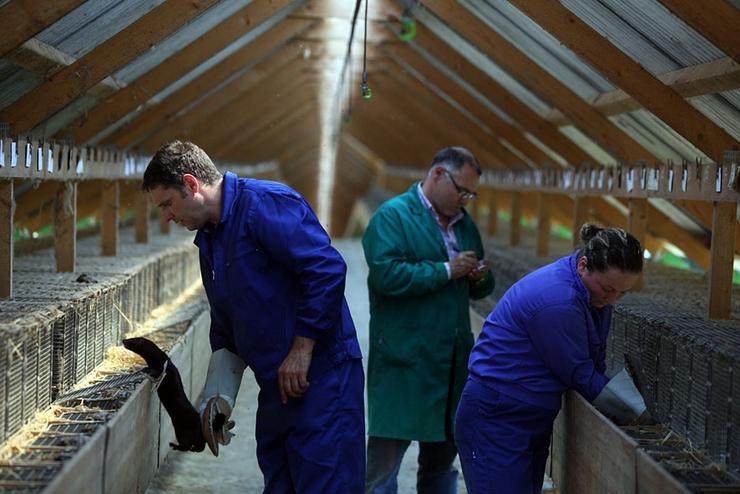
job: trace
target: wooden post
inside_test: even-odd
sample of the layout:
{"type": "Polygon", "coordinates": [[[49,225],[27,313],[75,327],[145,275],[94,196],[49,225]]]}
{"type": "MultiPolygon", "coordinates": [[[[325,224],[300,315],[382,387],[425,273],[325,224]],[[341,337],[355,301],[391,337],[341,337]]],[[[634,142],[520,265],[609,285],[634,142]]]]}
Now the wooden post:
{"type": "Polygon", "coordinates": [[[5,181],[0,181],[0,299],[12,298],[13,245],[14,207],[14,188],[12,179],[5,181]]]}
{"type": "Polygon", "coordinates": [[[487,230],[488,234],[492,236],[496,235],[498,227],[498,190],[492,189],[490,194],[489,201],[489,212],[487,230]]]}
{"type": "MultiPolygon", "coordinates": [[[[647,199],[633,198],[629,198],[628,203],[629,210],[628,217],[628,230],[644,247],[647,234],[647,219],[648,203],[647,199]]],[[[634,291],[640,291],[643,285],[642,275],[632,289],[634,291]]]]}
{"type": "Polygon", "coordinates": [[[587,196],[576,196],[574,200],[573,219],[573,244],[574,248],[578,248],[580,245],[580,231],[582,226],[588,221],[589,217],[590,198],[587,196]]]}
{"type": "Polygon", "coordinates": [[[714,202],[709,275],[709,303],[708,318],[713,319],[727,319],[731,318],[732,306],[731,301],[733,282],[733,266],[735,246],[735,232],[737,220],[737,205],[733,202],[714,202]]]}
{"type": "Polygon", "coordinates": [[[118,220],[120,205],[120,185],[118,181],[114,180],[105,183],[103,187],[102,202],[101,206],[102,210],[101,223],[102,256],[117,256],[117,251],[119,224],[118,220]]]}
{"type": "Polygon", "coordinates": [[[548,194],[540,191],[537,195],[538,209],[537,234],[537,247],[536,252],[538,256],[547,256],[549,252],[550,226],[550,207],[548,194]]]}
{"type": "Polygon", "coordinates": [[[135,197],[135,235],[136,243],[148,243],[149,237],[149,205],[148,196],[146,193],[137,191],[135,197]]]}
{"type": "Polygon", "coordinates": [[[171,224],[166,219],[163,210],[160,209],[158,214],[160,231],[161,234],[169,234],[171,230],[171,224]]]}
{"type": "Polygon", "coordinates": [[[76,242],[77,198],[77,182],[65,181],[59,184],[55,201],[54,224],[56,268],[58,272],[75,272],[76,242]]]}
{"type": "Polygon", "coordinates": [[[522,203],[522,194],[517,191],[512,191],[511,196],[511,207],[510,230],[510,246],[518,246],[521,241],[521,225],[522,203]]]}

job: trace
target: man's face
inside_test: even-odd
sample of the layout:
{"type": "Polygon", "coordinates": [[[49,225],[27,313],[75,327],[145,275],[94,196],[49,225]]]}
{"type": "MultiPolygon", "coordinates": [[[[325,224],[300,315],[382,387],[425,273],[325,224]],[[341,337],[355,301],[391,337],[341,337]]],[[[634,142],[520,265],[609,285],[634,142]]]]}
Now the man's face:
{"type": "Polygon", "coordinates": [[[459,172],[454,173],[448,171],[441,167],[434,168],[433,177],[437,181],[433,196],[430,200],[439,214],[452,218],[460,212],[462,207],[466,205],[471,201],[464,196],[468,193],[476,193],[479,185],[479,177],[474,167],[466,164],[459,172]]]}
{"type": "Polygon", "coordinates": [[[152,202],[162,211],[165,221],[172,221],[192,231],[203,227],[207,221],[203,201],[199,200],[199,196],[196,190],[195,193],[186,181],[184,188],[180,189],[173,187],[156,186],[149,191],[152,202]]]}
{"type": "Polygon", "coordinates": [[[579,260],[577,266],[577,270],[584,284],[590,293],[591,305],[597,308],[601,308],[607,305],[613,305],[623,296],[632,289],[639,279],[641,275],[634,273],[624,272],[619,269],[611,268],[605,272],[592,271],[588,270],[586,257],[582,256],[579,260]]]}

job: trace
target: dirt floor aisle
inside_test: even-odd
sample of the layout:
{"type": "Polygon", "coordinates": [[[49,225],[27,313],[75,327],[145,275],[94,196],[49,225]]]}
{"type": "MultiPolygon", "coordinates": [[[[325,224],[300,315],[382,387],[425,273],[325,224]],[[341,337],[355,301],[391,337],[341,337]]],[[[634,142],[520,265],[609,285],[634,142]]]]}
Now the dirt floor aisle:
{"type": "MultiPolygon", "coordinates": [[[[230,445],[221,449],[219,457],[213,457],[208,450],[198,454],[172,451],[148,489],[147,494],[176,493],[202,493],[225,494],[229,493],[254,494],[262,492],[263,482],[255,456],[254,423],[258,389],[251,371],[247,371],[240,390],[234,415],[237,435],[230,445]]],[[[359,240],[338,240],[334,244],[344,257],[348,265],[346,295],[357,329],[364,357],[367,357],[369,315],[366,280],[367,270],[359,240]]],[[[399,494],[415,494],[417,445],[413,443],[406,455],[399,476],[399,494]]],[[[466,492],[461,478],[460,483],[460,494],[466,492]]]]}

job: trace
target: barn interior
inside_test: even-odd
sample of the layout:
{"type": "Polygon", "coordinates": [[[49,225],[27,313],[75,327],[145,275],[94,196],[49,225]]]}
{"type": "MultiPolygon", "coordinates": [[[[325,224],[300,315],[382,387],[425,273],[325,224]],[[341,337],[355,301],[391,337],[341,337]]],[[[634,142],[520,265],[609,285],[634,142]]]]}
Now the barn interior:
{"type": "MultiPolygon", "coordinates": [[[[134,359],[119,347],[122,337],[145,333],[169,351],[193,400],[200,394],[208,361],[208,307],[202,292],[194,234],[167,223],[141,189],[141,176],[153,153],[168,140],[189,140],[203,148],[221,169],[289,185],[306,198],[331,236],[350,252],[361,251],[359,239],[377,206],[423,179],[437,150],[453,145],[470,149],[483,166],[478,199],[467,209],[478,225],[497,280],[494,295],[471,305],[471,319],[476,329],[508,287],[530,271],[574,250],[580,225],[588,221],[628,229],[645,246],[647,267],[640,287],[618,305],[608,344],[608,366],[620,369],[628,360],[656,425],[617,427],[574,392],[568,393],[557,422],[548,470],[557,492],[740,492],[740,230],[737,223],[740,185],[740,1],[729,0],[243,0],[0,0],[0,444],[0,490],[27,492],[144,492],[168,460],[172,426],[134,359]]],[[[349,272],[363,273],[362,256],[347,255],[349,272]]]]}

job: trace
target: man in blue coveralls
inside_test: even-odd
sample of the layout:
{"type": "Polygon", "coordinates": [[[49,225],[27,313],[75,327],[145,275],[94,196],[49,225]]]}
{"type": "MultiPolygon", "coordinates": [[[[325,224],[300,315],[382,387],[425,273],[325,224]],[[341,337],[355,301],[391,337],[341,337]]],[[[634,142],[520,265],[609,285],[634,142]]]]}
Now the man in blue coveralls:
{"type": "Polygon", "coordinates": [[[210,339],[212,352],[201,408],[204,434],[213,453],[218,455],[218,444],[228,444],[232,422],[228,421],[245,365],[252,369],[260,387],[256,424],[257,458],[265,479],[265,493],[358,493],[364,489],[364,445],[363,374],[360,349],[344,293],[346,266],[307,202],[295,190],[278,183],[237,177],[231,172],[221,174],[204,151],[190,142],[173,141],[159,149],[145,170],[143,187],[167,219],[197,232],[194,242],[200,250],[201,275],[211,309],[210,339]]]}

